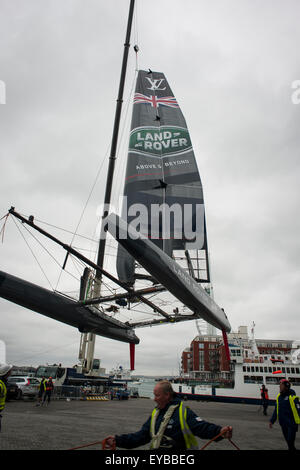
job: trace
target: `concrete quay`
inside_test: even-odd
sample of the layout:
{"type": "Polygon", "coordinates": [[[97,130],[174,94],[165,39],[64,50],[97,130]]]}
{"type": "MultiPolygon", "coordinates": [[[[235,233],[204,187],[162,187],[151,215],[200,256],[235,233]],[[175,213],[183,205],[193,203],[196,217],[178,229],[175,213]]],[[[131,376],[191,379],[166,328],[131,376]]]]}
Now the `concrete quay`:
{"type": "MultiPolygon", "coordinates": [[[[96,441],[101,441],[110,434],[118,434],[137,431],[147,419],[154,406],[153,400],[139,398],[122,401],[76,401],[56,400],[51,402],[49,406],[37,407],[35,402],[29,401],[9,401],[3,411],[2,428],[0,435],[0,450],[66,450],[96,441]]],[[[254,405],[187,401],[186,404],[192,408],[201,418],[222,426],[233,425],[233,440],[241,450],[286,450],[287,446],[283,438],[280,426],[276,423],[271,430],[268,425],[269,417],[264,416],[261,409],[254,405]]],[[[227,440],[223,440],[217,443],[211,443],[206,450],[235,450],[227,440]]],[[[86,450],[101,450],[101,445],[86,447],[86,450]]],[[[297,434],[296,447],[300,450],[300,439],[297,434]]],[[[207,441],[199,440],[199,447],[203,446],[207,441]]],[[[273,411],[273,406],[268,409],[269,416],[273,411]]],[[[143,449],[148,447],[139,447],[143,449]]]]}

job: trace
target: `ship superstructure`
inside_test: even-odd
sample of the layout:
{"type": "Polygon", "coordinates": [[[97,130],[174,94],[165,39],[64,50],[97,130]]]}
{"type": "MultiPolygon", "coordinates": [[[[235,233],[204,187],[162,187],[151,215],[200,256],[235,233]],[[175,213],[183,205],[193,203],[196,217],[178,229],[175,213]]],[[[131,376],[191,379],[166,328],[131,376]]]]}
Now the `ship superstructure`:
{"type": "Polygon", "coordinates": [[[251,337],[248,336],[247,327],[239,327],[238,333],[229,333],[230,362],[226,359],[223,342],[220,336],[198,336],[192,341],[191,346],[182,353],[182,373],[180,378],[174,380],[174,388],[177,393],[191,399],[205,399],[218,401],[241,402],[260,404],[260,390],[262,385],[266,386],[272,404],[274,402],[279,391],[279,382],[283,377],[290,381],[295,392],[299,395],[300,391],[300,370],[299,353],[300,345],[291,340],[254,339],[254,325],[251,329],[251,337]]]}

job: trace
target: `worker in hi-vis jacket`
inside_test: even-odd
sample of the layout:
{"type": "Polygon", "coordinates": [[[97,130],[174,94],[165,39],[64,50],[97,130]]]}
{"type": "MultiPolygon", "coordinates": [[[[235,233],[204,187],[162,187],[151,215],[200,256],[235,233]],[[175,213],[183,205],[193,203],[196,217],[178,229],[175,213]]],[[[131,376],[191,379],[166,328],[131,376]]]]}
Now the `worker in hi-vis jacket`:
{"type": "Polygon", "coordinates": [[[291,389],[291,385],[289,381],[283,378],[280,382],[280,392],[277,396],[275,409],[269,423],[270,429],[278,418],[278,420],[280,425],[285,439],[288,445],[288,450],[296,450],[295,445],[296,432],[298,431],[298,424],[300,424],[300,412],[299,397],[296,396],[295,391],[291,389]]]}
{"type": "Polygon", "coordinates": [[[184,449],[193,450],[198,448],[197,436],[203,439],[211,439],[221,433],[223,434],[215,440],[232,437],[232,426],[222,427],[205,421],[196,415],[191,409],[186,406],[176,397],[169,381],[159,381],[154,389],[154,399],[157,405],[148,419],[138,432],[113,436],[108,436],[105,441],[106,443],[106,449],[112,449],[118,447],[130,449],[145,445],[150,443],[150,449],[171,449],[175,450],[184,449]]]}
{"type": "Polygon", "coordinates": [[[4,410],[7,393],[7,388],[6,386],[7,380],[11,372],[13,365],[3,364],[4,363],[0,364],[0,432],[1,430],[2,411],[4,410]]]}

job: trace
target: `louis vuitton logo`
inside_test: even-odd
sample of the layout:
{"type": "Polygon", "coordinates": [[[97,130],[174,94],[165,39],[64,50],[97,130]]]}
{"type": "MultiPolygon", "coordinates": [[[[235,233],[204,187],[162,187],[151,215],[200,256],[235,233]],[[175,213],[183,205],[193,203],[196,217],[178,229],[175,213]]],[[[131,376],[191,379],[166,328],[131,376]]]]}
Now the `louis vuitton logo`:
{"type": "Polygon", "coordinates": [[[160,88],[165,79],[164,78],[160,79],[152,79],[148,77],[145,77],[149,82],[151,86],[150,88],[146,88],[153,91],[160,90],[166,90],[166,87],[162,88],[160,88]]]}

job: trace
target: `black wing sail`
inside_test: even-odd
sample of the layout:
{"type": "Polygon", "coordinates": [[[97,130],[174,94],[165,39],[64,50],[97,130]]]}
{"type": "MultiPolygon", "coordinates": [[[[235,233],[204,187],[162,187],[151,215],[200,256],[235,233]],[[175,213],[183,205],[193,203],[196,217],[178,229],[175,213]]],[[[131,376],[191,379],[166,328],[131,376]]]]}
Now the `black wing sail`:
{"type": "Polygon", "coordinates": [[[119,279],[88,259],[72,247],[62,242],[36,225],[30,216],[28,220],[12,209],[8,212],[47,237],[86,264],[100,272],[121,290],[113,292],[109,287],[109,295],[78,302],[0,271],[0,296],[32,310],[75,327],[84,332],[90,332],[136,345],[139,341],[132,328],[201,318],[224,331],[230,331],[230,325],[224,312],[209,296],[199,283],[209,282],[205,215],[202,186],[186,122],[163,73],[140,71],[138,77],[134,101],[124,193],[124,201],[121,218],[108,218],[108,230],[118,241],[117,270],[119,279]],[[135,280],[146,280],[146,287],[136,288],[135,280]],[[200,251],[205,254],[205,270],[202,261],[200,251]],[[101,305],[94,309],[91,304],[101,305]],[[140,274],[141,268],[146,274],[140,274]],[[155,285],[149,287],[149,281],[155,285]],[[138,308],[142,302],[144,308],[138,308]],[[123,321],[125,314],[128,321],[123,321]]]}
{"type": "MultiPolygon", "coordinates": [[[[163,73],[139,71],[135,91],[124,192],[124,201],[122,211],[122,218],[132,224],[158,247],[171,257],[175,250],[183,250],[183,255],[193,277],[204,282],[209,282],[208,264],[206,261],[205,278],[203,280],[199,267],[191,261],[188,250],[203,250],[207,258],[207,243],[202,185],[186,122],[175,97],[163,73]]],[[[117,270],[120,281],[133,285],[136,279],[134,258],[119,244],[117,260],[117,270]]]]}
{"type": "MultiPolygon", "coordinates": [[[[195,316],[194,319],[201,317],[215,327],[220,329],[225,333],[231,330],[230,324],[224,310],[220,308],[198,283],[175,261],[149,240],[136,232],[121,219],[113,213],[108,218],[108,230],[128,252],[132,254],[144,267],[150,273],[164,285],[167,289],[173,295],[193,312],[195,316]]],[[[173,321],[170,317],[169,321],[173,321]]]]}

